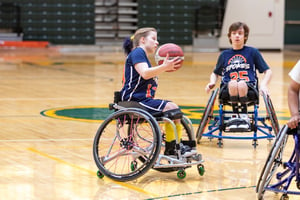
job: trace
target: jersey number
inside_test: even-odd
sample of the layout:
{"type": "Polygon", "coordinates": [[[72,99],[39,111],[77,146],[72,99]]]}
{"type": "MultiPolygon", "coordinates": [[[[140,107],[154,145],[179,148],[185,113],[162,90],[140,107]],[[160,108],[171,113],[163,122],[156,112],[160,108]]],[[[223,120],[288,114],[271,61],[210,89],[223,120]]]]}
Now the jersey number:
{"type": "Polygon", "coordinates": [[[152,87],[152,84],[148,84],[147,87],[146,97],[149,98],[153,98],[152,93],[151,95],[151,90],[154,90],[154,93],[156,91],[156,87],[152,87]]]}
{"type": "Polygon", "coordinates": [[[248,72],[246,71],[241,71],[237,72],[234,72],[230,73],[230,76],[231,80],[243,80],[247,82],[249,81],[248,72]]]}

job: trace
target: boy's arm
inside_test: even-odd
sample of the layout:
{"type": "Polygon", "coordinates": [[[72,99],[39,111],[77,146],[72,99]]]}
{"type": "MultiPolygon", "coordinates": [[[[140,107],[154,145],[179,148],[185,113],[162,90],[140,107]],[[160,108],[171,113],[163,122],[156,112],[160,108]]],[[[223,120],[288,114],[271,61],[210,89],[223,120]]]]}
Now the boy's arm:
{"type": "Polygon", "coordinates": [[[219,75],[218,75],[213,72],[210,76],[210,82],[206,85],[205,90],[208,94],[212,88],[213,89],[217,81],[218,81],[219,75]]]}
{"type": "Polygon", "coordinates": [[[288,91],[288,101],[289,109],[291,117],[287,124],[288,124],[289,128],[296,128],[300,119],[299,110],[299,96],[300,84],[293,80],[292,80],[289,86],[288,91]]]}
{"type": "Polygon", "coordinates": [[[261,82],[260,85],[260,93],[263,94],[261,93],[269,94],[268,87],[267,87],[272,77],[272,71],[269,69],[264,72],[264,77],[261,82]]]}

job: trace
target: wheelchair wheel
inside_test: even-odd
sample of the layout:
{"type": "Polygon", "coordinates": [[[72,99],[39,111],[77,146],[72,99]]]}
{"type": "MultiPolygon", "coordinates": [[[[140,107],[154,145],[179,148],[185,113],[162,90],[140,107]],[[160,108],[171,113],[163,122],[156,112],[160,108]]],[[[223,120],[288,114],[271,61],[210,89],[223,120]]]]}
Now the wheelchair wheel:
{"type": "Polygon", "coordinates": [[[264,93],[263,92],[263,97],[265,104],[268,118],[270,119],[271,125],[274,132],[274,135],[277,135],[279,131],[280,128],[279,125],[275,110],[274,109],[272,102],[269,96],[264,93]]]}
{"type": "Polygon", "coordinates": [[[93,154],[95,162],[100,172],[105,176],[117,181],[126,181],[133,180],[143,175],[152,167],[160,152],[161,142],[161,135],[158,123],[156,121],[150,114],[140,109],[132,108],[123,109],[111,114],[101,125],[97,131],[94,139],[93,150],[93,154]]]}
{"type": "Polygon", "coordinates": [[[288,129],[287,125],[284,125],[280,131],[272,147],[262,171],[261,172],[256,188],[256,192],[258,193],[258,199],[261,200],[263,199],[263,194],[264,196],[265,189],[269,184],[278,167],[282,164],[282,159],[284,148],[286,144],[288,136],[287,133],[286,135],[288,129]]]}
{"type": "Polygon", "coordinates": [[[213,116],[213,110],[215,102],[219,89],[218,87],[217,89],[213,91],[206,106],[199,124],[199,126],[197,130],[196,135],[197,143],[199,144],[202,137],[204,131],[206,127],[210,121],[210,120],[213,116]]]}

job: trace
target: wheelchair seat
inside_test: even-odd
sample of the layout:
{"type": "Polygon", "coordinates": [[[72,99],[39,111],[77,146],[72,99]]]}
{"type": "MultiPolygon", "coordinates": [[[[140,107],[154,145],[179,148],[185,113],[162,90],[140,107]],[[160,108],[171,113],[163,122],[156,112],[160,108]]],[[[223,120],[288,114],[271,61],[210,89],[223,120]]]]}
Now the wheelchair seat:
{"type": "MultiPolygon", "coordinates": [[[[136,101],[121,101],[120,94],[120,92],[119,91],[115,91],[114,94],[114,102],[113,104],[109,104],[109,108],[110,110],[114,109],[117,110],[121,108],[137,108],[141,109],[145,111],[149,111],[147,109],[138,102],[136,101]]],[[[159,121],[163,119],[161,118],[168,118],[172,120],[179,119],[183,118],[183,114],[180,109],[174,109],[164,112],[160,111],[149,113],[159,121]]]]}
{"type": "Polygon", "coordinates": [[[234,101],[233,102],[230,98],[228,91],[223,91],[225,90],[223,86],[220,87],[219,97],[218,97],[220,105],[220,109],[222,109],[222,113],[224,113],[224,123],[222,123],[221,129],[225,131],[226,132],[247,132],[252,131],[255,129],[253,120],[254,119],[250,120],[251,116],[249,116],[255,112],[256,111],[250,112],[248,112],[248,107],[254,106],[254,111],[257,107],[258,109],[259,100],[259,96],[258,87],[255,87],[251,85],[247,86],[252,89],[249,92],[247,97],[247,101],[243,102],[239,101],[240,100],[234,101]],[[232,107],[232,111],[227,111],[225,110],[225,106],[227,106],[232,107]],[[239,114],[243,114],[243,116],[241,115],[239,114]]]}
{"type": "MultiPolygon", "coordinates": [[[[250,85],[248,86],[253,90],[250,90],[254,92],[253,93],[251,92],[248,98],[248,101],[246,102],[245,103],[247,107],[249,106],[258,105],[259,103],[259,91],[258,87],[254,87],[250,85]]],[[[220,88],[219,97],[219,102],[220,104],[232,106],[233,102],[229,99],[229,93],[227,98],[223,98],[221,97],[224,89],[223,87],[220,88]]],[[[238,101],[237,103],[242,103],[238,101]]]]}

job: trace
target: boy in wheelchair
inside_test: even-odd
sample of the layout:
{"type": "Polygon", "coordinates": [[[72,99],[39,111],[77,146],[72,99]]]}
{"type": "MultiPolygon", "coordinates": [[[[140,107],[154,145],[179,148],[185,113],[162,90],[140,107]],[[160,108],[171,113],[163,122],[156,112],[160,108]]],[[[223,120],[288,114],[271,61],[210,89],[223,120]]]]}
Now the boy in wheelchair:
{"type": "Polygon", "coordinates": [[[215,69],[210,76],[210,80],[205,89],[207,93],[215,86],[217,81],[221,77],[220,91],[219,98],[220,102],[231,105],[233,113],[231,118],[227,123],[227,127],[229,130],[238,128],[247,130],[250,126],[249,121],[250,121],[247,112],[247,105],[254,100],[258,101],[258,91],[268,94],[268,90],[267,86],[272,77],[272,71],[264,60],[258,49],[245,45],[249,35],[249,28],[245,23],[239,22],[234,22],[229,28],[228,35],[229,41],[232,46],[232,48],[222,51],[218,59],[215,69]],[[264,76],[258,88],[258,78],[256,72],[257,69],[259,73],[264,73],[264,76]]]}
{"type": "MultiPolygon", "coordinates": [[[[125,52],[127,56],[124,69],[123,80],[123,86],[120,92],[120,101],[125,102],[135,102],[137,106],[153,115],[160,113],[172,114],[172,112],[179,113],[182,117],[182,113],[177,105],[171,101],[158,99],[154,99],[155,93],[158,86],[157,80],[157,76],[163,72],[176,69],[180,64],[181,60],[178,57],[171,59],[167,56],[162,64],[158,66],[152,67],[148,56],[154,53],[158,47],[157,32],[155,28],[139,28],[132,37],[125,40],[123,46],[125,52]]],[[[175,148],[176,142],[176,137],[172,126],[170,122],[165,122],[165,155],[172,155],[176,156],[176,152],[175,148]]],[[[191,148],[193,147],[180,143],[180,149],[182,157],[189,157],[197,153],[197,151],[191,148]]],[[[178,139],[180,141],[182,133],[182,126],[180,122],[181,118],[176,116],[173,120],[175,122],[178,139]]]]}

